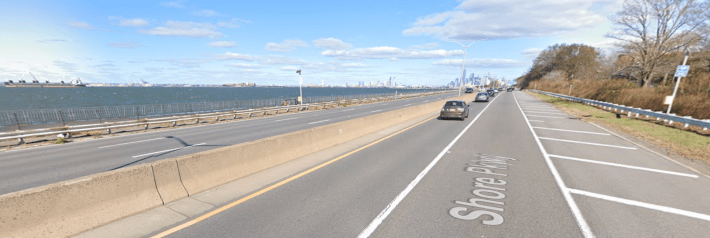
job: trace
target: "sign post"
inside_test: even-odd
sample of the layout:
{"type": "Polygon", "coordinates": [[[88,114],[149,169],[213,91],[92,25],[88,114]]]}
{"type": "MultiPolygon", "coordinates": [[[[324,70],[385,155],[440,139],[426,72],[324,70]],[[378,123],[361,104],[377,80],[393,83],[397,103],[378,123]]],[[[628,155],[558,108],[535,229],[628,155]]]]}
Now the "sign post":
{"type": "Polygon", "coordinates": [[[669,105],[666,114],[670,114],[670,113],[674,99],[675,99],[679,84],[682,78],[687,76],[687,74],[689,70],[689,65],[686,65],[689,54],[687,50],[684,58],[683,63],[683,64],[678,66],[675,73],[674,77],[677,77],[678,79],[676,82],[673,93],[670,99],[666,99],[667,103],[669,100],[669,105]]]}

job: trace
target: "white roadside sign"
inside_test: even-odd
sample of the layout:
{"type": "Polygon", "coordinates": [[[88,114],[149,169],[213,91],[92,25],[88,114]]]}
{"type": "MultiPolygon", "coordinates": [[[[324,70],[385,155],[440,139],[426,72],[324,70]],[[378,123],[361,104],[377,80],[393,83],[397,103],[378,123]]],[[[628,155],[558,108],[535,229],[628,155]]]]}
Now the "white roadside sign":
{"type": "Polygon", "coordinates": [[[668,105],[672,104],[674,97],[672,96],[666,96],[664,103],[666,105],[668,105]]]}
{"type": "Polygon", "coordinates": [[[689,70],[689,65],[679,65],[676,70],[674,76],[677,77],[686,77],[689,70]]]}

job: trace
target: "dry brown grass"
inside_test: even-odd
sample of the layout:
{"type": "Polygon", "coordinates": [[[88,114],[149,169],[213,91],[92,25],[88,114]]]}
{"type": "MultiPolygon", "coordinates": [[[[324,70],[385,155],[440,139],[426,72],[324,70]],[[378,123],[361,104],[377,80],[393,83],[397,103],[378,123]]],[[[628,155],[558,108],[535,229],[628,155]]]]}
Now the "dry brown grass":
{"type": "MultiPolygon", "coordinates": [[[[573,84],[572,96],[597,100],[656,111],[667,111],[667,105],[662,104],[666,96],[672,95],[674,85],[672,81],[668,80],[665,85],[660,85],[655,87],[647,88],[638,87],[635,83],[620,79],[615,80],[582,80],[560,81],[540,81],[534,82],[536,88],[539,90],[564,94],[568,94],[569,90],[569,84],[573,84]]],[[[697,73],[686,78],[682,79],[671,113],[683,116],[689,116],[700,119],[710,119],[710,73],[697,73]]]]}

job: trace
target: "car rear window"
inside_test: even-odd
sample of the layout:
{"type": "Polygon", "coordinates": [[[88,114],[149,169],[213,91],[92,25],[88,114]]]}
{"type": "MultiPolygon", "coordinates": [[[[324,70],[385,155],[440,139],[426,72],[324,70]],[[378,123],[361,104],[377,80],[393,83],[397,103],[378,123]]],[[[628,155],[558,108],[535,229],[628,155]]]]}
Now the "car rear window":
{"type": "Polygon", "coordinates": [[[445,106],[462,106],[464,105],[460,102],[453,101],[449,101],[447,102],[446,102],[445,106]]]}

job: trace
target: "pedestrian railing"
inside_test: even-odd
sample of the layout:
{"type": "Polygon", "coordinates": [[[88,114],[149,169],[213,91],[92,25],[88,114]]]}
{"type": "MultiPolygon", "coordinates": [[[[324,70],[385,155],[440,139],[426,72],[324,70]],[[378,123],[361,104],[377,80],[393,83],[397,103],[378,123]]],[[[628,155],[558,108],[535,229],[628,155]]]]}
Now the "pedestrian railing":
{"type": "MultiPolygon", "coordinates": [[[[138,127],[143,130],[149,129],[151,125],[166,125],[170,127],[178,126],[178,122],[195,121],[191,124],[196,124],[206,120],[218,121],[230,119],[247,118],[257,116],[264,116],[270,114],[274,115],[283,112],[300,111],[305,110],[330,108],[338,106],[342,104],[357,104],[391,100],[444,93],[444,91],[439,92],[404,94],[360,98],[356,97],[329,98],[337,101],[330,101],[314,103],[268,107],[253,109],[224,110],[202,113],[197,113],[189,115],[176,115],[137,119],[136,120],[104,122],[100,123],[64,126],[52,128],[35,129],[10,132],[0,133],[0,141],[16,140],[18,144],[24,144],[26,138],[37,138],[49,136],[60,135],[66,138],[70,138],[73,134],[92,131],[105,131],[104,134],[110,134],[119,128],[123,128],[138,127]]],[[[313,99],[312,100],[316,101],[320,99],[313,99]]]]}

